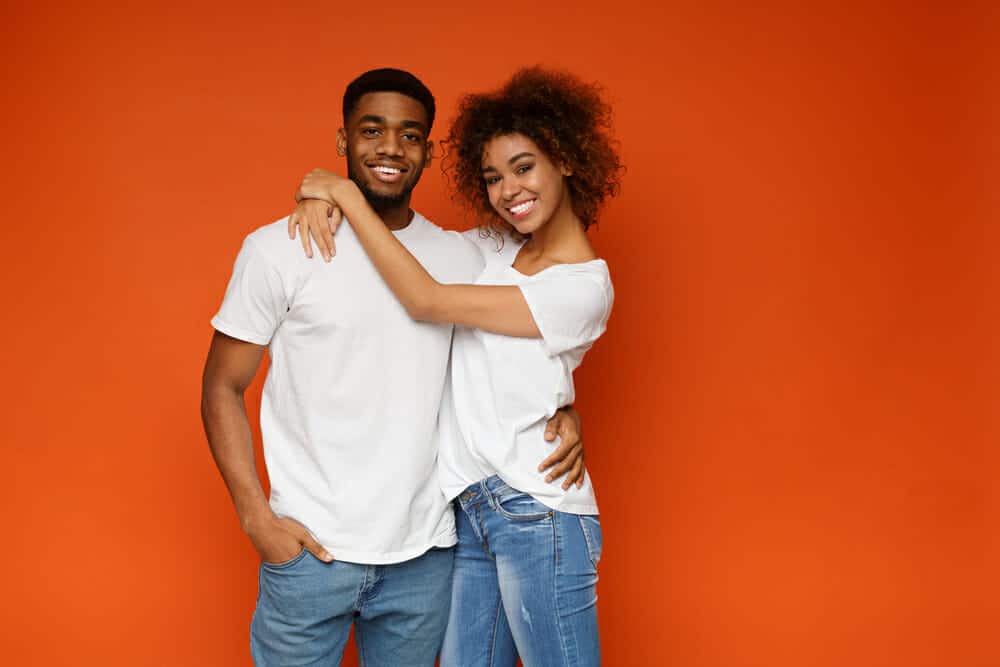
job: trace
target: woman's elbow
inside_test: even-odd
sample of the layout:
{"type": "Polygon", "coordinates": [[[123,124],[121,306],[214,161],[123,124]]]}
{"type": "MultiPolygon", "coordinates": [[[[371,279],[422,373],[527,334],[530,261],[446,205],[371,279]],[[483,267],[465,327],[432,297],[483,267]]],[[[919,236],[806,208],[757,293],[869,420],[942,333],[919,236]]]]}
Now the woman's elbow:
{"type": "Polygon", "coordinates": [[[434,316],[433,299],[424,296],[420,296],[404,302],[404,306],[411,318],[417,321],[433,321],[434,316]]]}
{"type": "Polygon", "coordinates": [[[439,305],[441,301],[439,293],[439,284],[432,284],[426,289],[413,290],[402,302],[410,317],[417,321],[439,321],[440,313],[439,305]]]}

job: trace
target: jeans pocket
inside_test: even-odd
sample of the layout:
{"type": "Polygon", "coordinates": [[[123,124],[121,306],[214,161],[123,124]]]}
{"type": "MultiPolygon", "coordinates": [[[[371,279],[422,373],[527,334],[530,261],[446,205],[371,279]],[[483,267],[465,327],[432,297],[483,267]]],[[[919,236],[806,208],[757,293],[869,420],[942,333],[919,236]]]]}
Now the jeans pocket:
{"type": "Polygon", "coordinates": [[[282,571],[292,567],[302,561],[309,553],[304,547],[296,556],[288,560],[277,563],[272,563],[262,560],[261,564],[263,568],[272,571],[282,571]]]}
{"type": "Polygon", "coordinates": [[[499,513],[506,518],[513,521],[537,521],[552,517],[552,510],[526,493],[517,492],[497,499],[496,508],[499,513]]]}
{"type": "Polygon", "coordinates": [[[590,559],[596,569],[601,557],[603,542],[602,531],[598,515],[579,515],[579,519],[581,527],[587,546],[590,559]]]}

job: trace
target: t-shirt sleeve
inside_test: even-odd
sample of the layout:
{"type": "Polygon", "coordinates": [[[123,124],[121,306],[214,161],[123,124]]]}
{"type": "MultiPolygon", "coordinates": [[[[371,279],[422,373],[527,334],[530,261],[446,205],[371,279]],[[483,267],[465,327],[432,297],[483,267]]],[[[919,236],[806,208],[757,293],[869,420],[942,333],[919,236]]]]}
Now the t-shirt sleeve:
{"type": "Polygon", "coordinates": [[[267,345],[288,309],[289,305],[281,275],[260,251],[251,238],[246,238],[237,258],[220,310],[211,320],[212,326],[218,331],[234,338],[261,345],[267,345]]]}
{"type": "Polygon", "coordinates": [[[542,334],[543,343],[549,355],[554,356],[582,346],[589,346],[605,331],[613,300],[613,290],[607,272],[580,267],[567,268],[557,267],[538,279],[522,283],[520,287],[537,326],[542,334]]]}

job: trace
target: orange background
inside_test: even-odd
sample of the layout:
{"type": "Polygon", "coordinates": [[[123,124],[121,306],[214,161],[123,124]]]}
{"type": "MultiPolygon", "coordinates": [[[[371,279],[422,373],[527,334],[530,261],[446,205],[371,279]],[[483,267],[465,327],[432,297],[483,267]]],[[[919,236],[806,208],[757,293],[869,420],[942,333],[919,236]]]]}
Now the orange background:
{"type": "MultiPolygon", "coordinates": [[[[422,76],[439,98],[441,136],[461,92],[494,87],[518,66],[543,62],[606,84],[629,174],[592,238],[611,266],[618,296],[609,331],[577,374],[590,466],[599,491],[606,539],[599,592],[605,664],[699,667],[1000,666],[998,566],[998,200],[998,16],[995,7],[938,3],[778,3],[580,2],[501,3],[184,2],[92,7],[13,2],[0,9],[4,120],[2,282],[5,290],[1,439],[5,464],[0,662],[9,665],[247,665],[248,622],[256,598],[256,560],[209,455],[198,416],[200,373],[218,304],[243,235],[288,213],[297,179],[313,165],[340,166],[333,151],[343,85],[370,66],[401,65],[422,76]]],[[[437,169],[426,171],[414,205],[444,226],[464,225],[437,169]]]]}

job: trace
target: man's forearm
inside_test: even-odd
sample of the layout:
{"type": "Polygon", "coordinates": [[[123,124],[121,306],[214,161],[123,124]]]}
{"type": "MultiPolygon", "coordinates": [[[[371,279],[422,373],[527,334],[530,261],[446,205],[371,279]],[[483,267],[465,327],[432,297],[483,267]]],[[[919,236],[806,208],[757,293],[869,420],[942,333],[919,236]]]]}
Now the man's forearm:
{"type": "Polygon", "coordinates": [[[204,388],[202,400],[202,419],[213,457],[229,491],[244,531],[249,532],[254,523],[264,518],[271,518],[271,511],[259,479],[255,465],[252,436],[242,393],[228,387],[204,388]]]}

